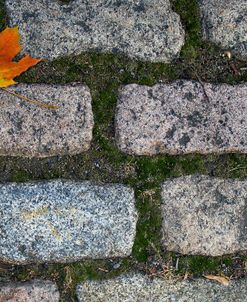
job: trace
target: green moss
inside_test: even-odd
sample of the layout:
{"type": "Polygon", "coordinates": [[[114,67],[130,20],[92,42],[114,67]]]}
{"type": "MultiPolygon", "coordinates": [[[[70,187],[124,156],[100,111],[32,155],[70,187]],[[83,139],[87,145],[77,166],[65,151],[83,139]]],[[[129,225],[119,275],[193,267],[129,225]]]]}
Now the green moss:
{"type": "Polygon", "coordinates": [[[167,177],[171,176],[174,168],[175,167],[177,158],[174,156],[158,156],[150,158],[146,157],[141,157],[137,159],[137,170],[139,178],[141,181],[150,183],[154,183],[158,185],[167,177]]]}
{"type": "Polygon", "coordinates": [[[6,18],[4,4],[4,0],[0,0],[0,31],[2,31],[6,26],[6,18]]]}
{"type": "Polygon", "coordinates": [[[20,171],[15,171],[13,172],[12,181],[17,182],[24,182],[29,180],[30,178],[30,177],[29,173],[23,170],[18,170],[20,171]]]}
{"type": "MultiPolygon", "coordinates": [[[[232,258],[228,257],[223,257],[222,261],[223,265],[227,266],[225,267],[230,266],[234,263],[233,262],[232,258]]],[[[243,258],[244,260],[244,257],[243,258]]]]}
{"type": "Polygon", "coordinates": [[[138,261],[145,262],[148,258],[153,252],[154,248],[160,251],[160,239],[161,219],[161,215],[159,210],[160,200],[160,190],[159,186],[158,188],[151,188],[143,190],[136,190],[137,194],[136,195],[137,204],[136,205],[138,210],[139,216],[137,227],[137,232],[135,242],[133,249],[133,257],[138,261]]]}
{"type": "Polygon", "coordinates": [[[219,265],[219,261],[221,261],[217,258],[207,257],[200,256],[196,256],[189,259],[189,266],[191,271],[198,275],[206,272],[212,272],[216,270],[219,265]]]}
{"type": "Polygon", "coordinates": [[[199,277],[203,275],[210,274],[231,276],[231,274],[238,276],[238,270],[242,270],[244,266],[244,260],[246,256],[240,255],[237,257],[233,258],[230,256],[211,257],[203,256],[189,256],[173,255],[173,259],[179,259],[178,264],[178,273],[181,274],[187,273],[191,274],[195,277],[199,277]]]}
{"type": "Polygon", "coordinates": [[[199,12],[197,2],[197,0],[174,0],[173,3],[173,7],[176,12],[180,15],[186,33],[185,38],[185,44],[182,50],[180,55],[181,59],[187,60],[190,64],[194,60],[198,58],[199,54],[198,49],[202,46],[201,37],[201,30],[199,16],[199,12]]]}

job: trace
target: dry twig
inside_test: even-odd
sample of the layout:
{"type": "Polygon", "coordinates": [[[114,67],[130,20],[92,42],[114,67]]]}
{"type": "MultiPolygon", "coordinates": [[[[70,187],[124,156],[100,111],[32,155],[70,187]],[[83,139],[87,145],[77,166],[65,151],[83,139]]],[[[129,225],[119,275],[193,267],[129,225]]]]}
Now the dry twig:
{"type": "Polygon", "coordinates": [[[4,91],[19,98],[28,102],[34,104],[43,108],[50,109],[56,109],[60,108],[60,106],[52,105],[47,104],[39,102],[39,101],[29,99],[29,98],[24,96],[9,89],[5,88],[0,88],[4,91]]]}

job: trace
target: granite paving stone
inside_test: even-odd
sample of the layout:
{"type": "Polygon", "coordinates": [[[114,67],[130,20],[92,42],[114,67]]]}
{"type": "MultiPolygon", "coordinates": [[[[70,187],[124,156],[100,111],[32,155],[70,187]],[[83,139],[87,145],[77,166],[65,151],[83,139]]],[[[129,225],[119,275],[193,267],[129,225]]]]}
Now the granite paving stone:
{"type": "Polygon", "coordinates": [[[203,34],[204,39],[209,40],[219,45],[227,50],[230,49],[235,53],[241,57],[247,59],[247,4],[246,0],[202,0],[198,0],[201,15],[201,19],[203,34]]]}
{"type": "Polygon", "coordinates": [[[235,253],[247,250],[247,180],[229,179],[223,179],[201,175],[195,175],[193,176],[183,176],[178,178],[167,180],[162,184],[162,206],[161,208],[163,220],[162,229],[162,244],[165,250],[186,254],[216,256],[235,253]]]}
{"type": "Polygon", "coordinates": [[[243,279],[238,281],[232,281],[228,287],[223,286],[220,284],[202,279],[196,279],[189,281],[164,280],[160,278],[151,278],[144,275],[131,273],[133,274],[123,275],[117,278],[100,281],[87,281],[77,286],[77,295],[80,302],[162,302],[200,302],[230,302],[234,301],[239,302],[247,302],[247,279],[243,279]]]}
{"type": "Polygon", "coordinates": [[[6,9],[10,26],[19,26],[25,51],[36,57],[52,59],[73,54],[79,54],[83,52],[94,51],[104,53],[114,53],[123,54],[133,58],[148,61],[161,62],[169,62],[178,56],[184,43],[184,31],[181,24],[179,16],[173,11],[169,0],[92,0],[74,0],[62,5],[61,1],[55,0],[51,1],[43,0],[6,0],[6,9]]]}
{"type": "Polygon", "coordinates": [[[5,284],[0,282],[0,301],[3,302],[59,302],[59,293],[56,284],[50,281],[36,280],[28,282],[13,282],[5,284]]]}
{"type": "Polygon", "coordinates": [[[71,155],[78,154],[89,149],[92,138],[93,123],[93,116],[91,104],[91,95],[88,87],[83,85],[57,85],[35,84],[19,84],[10,88],[11,91],[17,93],[34,100],[47,104],[61,106],[57,109],[47,109],[24,101],[4,91],[0,91],[0,155],[10,156],[33,157],[45,157],[70,154],[71,155]]]}
{"type": "Polygon", "coordinates": [[[134,190],[126,186],[118,184],[95,185],[88,182],[79,182],[64,180],[54,180],[52,181],[44,181],[21,183],[6,183],[0,185],[0,262],[19,264],[53,262],[70,262],[88,258],[93,259],[99,259],[115,257],[125,257],[131,254],[136,232],[137,212],[135,208],[134,190]]]}
{"type": "Polygon", "coordinates": [[[225,84],[216,85],[208,83],[200,83],[195,81],[179,80],[172,83],[166,84],[157,84],[152,87],[142,85],[132,84],[122,87],[119,92],[115,123],[116,131],[116,139],[119,149],[128,154],[140,155],[173,154],[202,153],[202,154],[232,152],[247,153],[247,85],[243,84],[232,86],[225,84]]]}

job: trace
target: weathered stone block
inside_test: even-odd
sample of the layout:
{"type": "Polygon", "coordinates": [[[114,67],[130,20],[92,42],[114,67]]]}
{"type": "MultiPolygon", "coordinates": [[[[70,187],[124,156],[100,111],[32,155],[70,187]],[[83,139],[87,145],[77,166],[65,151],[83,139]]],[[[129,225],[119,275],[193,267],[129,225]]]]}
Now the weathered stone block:
{"type": "Polygon", "coordinates": [[[59,302],[59,293],[56,284],[50,281],[34,280],[35,281],[21,283],[21,282],[16,283],[2,284],[0,282],[0,302],[40,302],[59,302]]]}
{"type": "Polygon", "coordinates": [[[89,89],[85,86],[81,85],[56,85],[20,84],[11,88],[12,91],[38,101],[52,105],[56,105],[61,106],[57,109],[45,109],[37,105],[22,101],[17,97],[10,94],[4,91],[0,91],[0,155],[11,156],[34,157],[44,157],[69,154],[71,155],[80,153],[89,149],[92,138],[93,122],[93,116],[91,104],[91,97],[89,89]]]}
{"type": "Polygon", "coordinates": [[[199,5],[201,14],[201,18],[203,31],[203,35],[204,39],[209,40],[220,45],[221,46],[226,49],[232,49],[234,53],[239,55],[244,58],[247,58],[247,4],[246,0],[198,0],[199,5]]]}
{"type": "Polygon", "coordinates": [[[176,13],[171,10],[170,0],[150,0],[146,1],[132,0],[115,0],[111,1],[105,0],[90,1],[78,0],[74,0],[66,5],[57,0],[52,1],[42,0],[6,0],[6,7],[9,21],[11,26],[19,26],[25,51],[36,57],[52,59],[61,56],[76,54],[89,51],[96,51],[104,53],[120,53],[136,59],[159,62],[158,61],[170,62],[173,58],[177,57],[184,43],[184,31],[180,22],[180,18],[176,13]]]}
{"type": "Polygon", "coordinates": [[[162,226],[163,237],[162,241],[165,249],[185,254],[194,254],[216,256],[233,253],[247,249],[247,180],[222,179],[199,175],[197,176],[185,176],[165,181],[162,186],[162,205],[163,227],[162,226]]]}
{"type": "Polygon", "coordinates": [[[51,262],[70,262],[86,258],[97,259],[113,257],[128,257],[131,253],[136,231],[137,213],[135,207],[134,192],[131,188],[121,185],[93,185],[89,183],[84,183],[69,181],[62,181],[58,181],[22,183],[9,183],[0,185],[0,261],[17,264],[51,262]]]}
{"type": "Polygon", "coordinates": [[[158,84],[152,87],[144,86],[133,84],[125,86],[120,90],[116,116],[116,138],[118,147],[124,152],[129,154],[144,155],[151,155],[163,153],[172,154],[199,153],[205,154],[212,153],[237,152],[247,153],[247,85],[245,84],[234,86],[224,84],[216,85],[191,81],[180,80],[170,84],[158,84]]]}
{"type": "Polygon", "coordinates": [[[194,280],[192,282],[186,281],[171,281],[158,278],[152,278],[139,274],[128,274],[113,279],[100,281],[86,281],[77,287],[77,295],[80,302],[146,302],[162,302],[166,301],[177,302],[193,302],[197,301],[204,302],[231,302],[233,301],[246,302],[247,290],[247,279],[243,279],[238,281],[232,281],[228,287],[223,286],[214,282],[210,282],[202,279],[194,280]]]}

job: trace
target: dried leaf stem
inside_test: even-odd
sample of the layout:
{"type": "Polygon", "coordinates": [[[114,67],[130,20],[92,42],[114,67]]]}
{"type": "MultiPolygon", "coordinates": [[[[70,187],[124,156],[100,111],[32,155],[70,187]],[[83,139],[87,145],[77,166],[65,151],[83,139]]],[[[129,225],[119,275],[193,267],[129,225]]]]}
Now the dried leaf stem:
{"type": "Polygon", "coordinates": [[[46,104],[35,100],[33,100],[20,94],[13,91],[9,89],[5,88],[0,88],[4,91],[19,98],[28,102],[36,105],[43,108],[48,109],[57,109],[61,107],[59,106],[46,104]]]}

